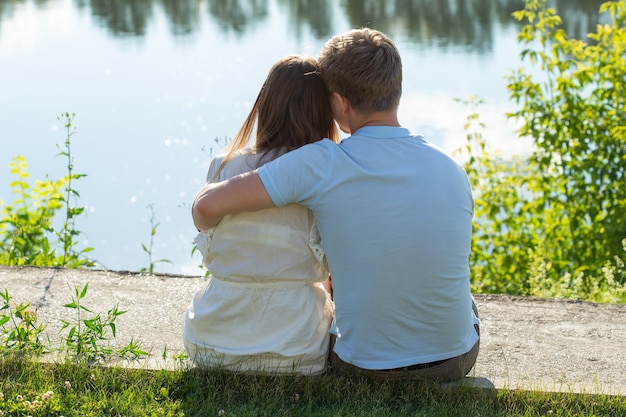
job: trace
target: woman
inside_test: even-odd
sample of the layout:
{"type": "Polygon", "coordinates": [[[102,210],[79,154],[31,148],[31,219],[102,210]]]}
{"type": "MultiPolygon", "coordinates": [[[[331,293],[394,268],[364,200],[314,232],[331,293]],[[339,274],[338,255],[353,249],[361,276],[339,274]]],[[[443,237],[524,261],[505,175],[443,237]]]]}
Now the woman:
{"type": "MultiPolygon", "coordinates": [[[[200,232],[195,242],[203,257],[203,263],[211,273],[208,285],[196,294],[184,317],[183,340],[189,356],[200,368],[217,368],[240,371],[279,373],[317,374],[325,369],[329,344],[328,330],[332,321],[333,307],[330,297],[321,284],[329,275],[312,215],[306,208],[298,205],[289,206],[227,216],[213,229],[200,232]]],[[[326,137],[338,142],[339,135],[334,122],[329,102],[329,93],[319,74],[317,61],[312,58],[292,55],[281,59],[272,67],[251,111],[225,154],[213,159],[206,180],[216,182],[252,170],[282,154],[326,137]],[[256,139],[253,147],[246,149],[256,125],[256,139]]]]}

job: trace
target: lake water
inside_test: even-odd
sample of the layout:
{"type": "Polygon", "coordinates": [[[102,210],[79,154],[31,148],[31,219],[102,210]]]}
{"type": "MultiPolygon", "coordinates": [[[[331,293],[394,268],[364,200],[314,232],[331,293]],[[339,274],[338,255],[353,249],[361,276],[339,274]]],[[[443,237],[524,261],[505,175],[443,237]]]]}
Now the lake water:
{"type": "MultiPolygon", "coordinates": [[[[279,58],[292,52],[316,56],[328,37],[355,27],[370,26],[386,32],[395,42],[402,53],[405,80],[399,116],[402,124],[450,152],[465,143],[463,127],[468,110],[453,100],[475,94],[486,102],[480,109],[489,141],[506,156],[527,151],[528,143],[515,137],[513,124],[505,119],[505,112],[514,108],[507,98],[504,75],[520,65],[516,35],[519,27],[510,14],[523,4],[518,0],[406,0],[402,1],[358,0],[127,0],[0,0],[0,198],[11,203],[9,163],[14,155],[25,155],[32,180],[66,175],[65,159],[55,156],[66,135],[57,117],[66,112],[75,113],[76,135],[71,138],[75,172],[88,175],[74,183],[80,194],[77,204],[86,207],[87,215],[77,218],[76,228],[82,231],[80,243],[96,249],[90,254],[100,268],[135,271],[150,265],[141,245],[150,243],[150,205],[158,226],[154,242],[153,259],[169,259],[172,263],[158,263],[156,271],[192,275],[202,274],[199,254],[190,255],[195,232],[188,207],[203,182],[211,157],[223,149],[225,140],[232,137],[247,114],[270,67],[279,58]]],[[[564,0],[552,2],[563,18],[569,34],[581,36],[595,28],[600,0],[564,0]]]]}

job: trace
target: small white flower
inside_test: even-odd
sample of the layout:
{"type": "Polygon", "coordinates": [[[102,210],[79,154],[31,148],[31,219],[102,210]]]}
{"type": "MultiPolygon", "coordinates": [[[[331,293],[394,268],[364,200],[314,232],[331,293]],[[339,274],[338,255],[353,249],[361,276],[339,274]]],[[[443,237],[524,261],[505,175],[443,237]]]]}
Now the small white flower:
{"type": "Polygon", "coordinates": [[[34,404],[27,400],[27,401],[24,402],[24,406],[28,411],[32,412],[34,411],[36,407],[35,404],[34,404]]]}
{"type": "Polygon", "coordinates": [[[42,395],[42,400],[47,401],[53,397],[54,393],[53,391],[48,391],[43,394],[42,395]]]}
{"type": "Polygon", "coordinates": [[[16,401],[19,402],[21,402],[23,399],[22,395],[19,395],[19,393],[16,397],[16,401]]]}
{"type": "Polygon", "coordinates": [[[218,411],[218,416],[222,416],[226,415],[226,411],[222,409],[218,411]]]}
{"type": "Polygon", "coordinates": [[[66,389],[70,389],[71,387],[71,383],[69,381],[65,381],[64,385],[66,389]]]}

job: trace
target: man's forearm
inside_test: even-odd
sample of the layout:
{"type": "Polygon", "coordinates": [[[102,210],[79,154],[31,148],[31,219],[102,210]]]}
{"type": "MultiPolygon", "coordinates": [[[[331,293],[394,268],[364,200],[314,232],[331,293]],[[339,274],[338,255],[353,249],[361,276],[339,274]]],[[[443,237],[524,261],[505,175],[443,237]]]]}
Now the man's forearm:
{"type": "Polygon", "coordinates": [[[256,171],[248,172],[222,182],[206,184],[198,193],[192,205],[192,215],[194,223],[197,229],[203,231],[216,226],[225,215],[248,211],[254,211],[274,207],[273,203],[266,191],[256,171]]]}

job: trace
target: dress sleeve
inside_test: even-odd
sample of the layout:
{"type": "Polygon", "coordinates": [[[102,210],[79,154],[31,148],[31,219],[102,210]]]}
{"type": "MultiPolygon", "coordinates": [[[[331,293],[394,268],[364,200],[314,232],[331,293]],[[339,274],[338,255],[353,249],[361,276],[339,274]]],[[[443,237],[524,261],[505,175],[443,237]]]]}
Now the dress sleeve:
{"type": "MultiPolygon", "coordinates": [[[[202,264],[206,266],[206,259],[209,254],[211,244],[211,240],[214,232],[214,227],[206,231],[200,232],[197,234],[192,243],[193,243],[202,255],[202,264]]],[[[220,165],[223,160],[223,156],[218,156],[213,159],[210,164],[207,174],[206,179],[206,183],[210,183],[215,182],[220,180],[214,177],[220,165]]]]}
{"type": "Polygon", "coordinates": [[[206,265],[206,258],[208,257],[210,249],[212,236],[213,236],[214,229],[213,228],[206,231],[200,232],[197,234],[192,243],[196,245],[197,248],[201,254],[203,259],[202,260],[203,265],[206,265]]]}
{"type": "Polygon", "coordinates": [[[317,225],[314,220],[309,235],[309,247],[313,253],[315,257],[324,270],[325,274],[329,274],[330,272],[325,252],[322,246],[321,237],[317,225]]]}
{"type": "Polygon", "coordinates": [[[207,174],[206,179],[206,183],[211,183],[216,182],[221,180],[222,179],[215,178],[216,173],[224,158],[222,155],[216,157],[211,161],[207,174]]]}

